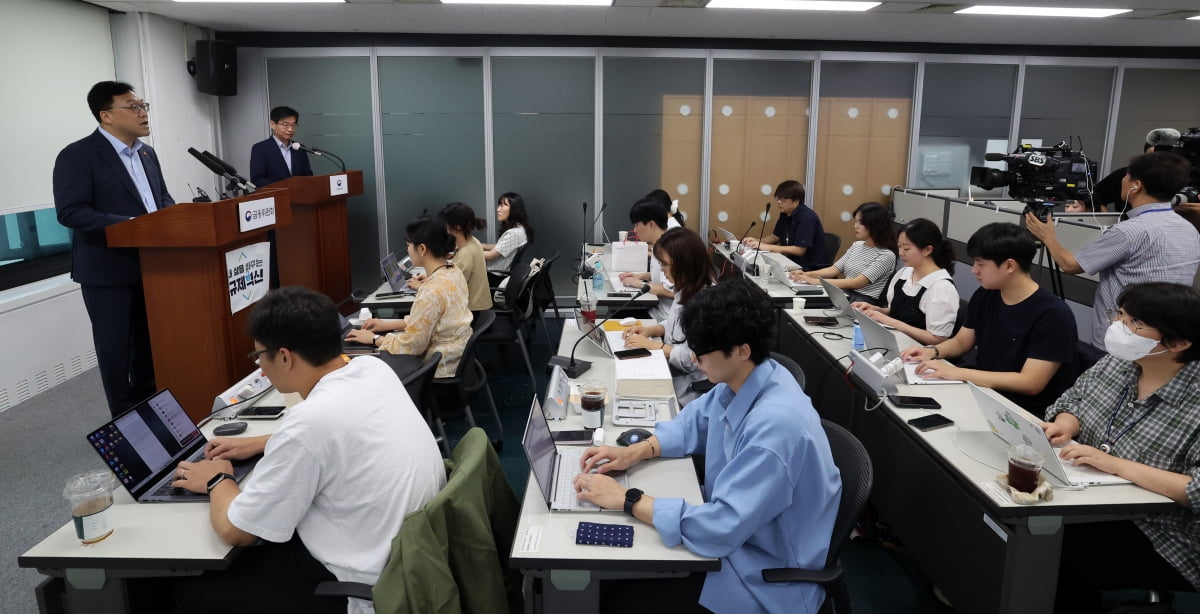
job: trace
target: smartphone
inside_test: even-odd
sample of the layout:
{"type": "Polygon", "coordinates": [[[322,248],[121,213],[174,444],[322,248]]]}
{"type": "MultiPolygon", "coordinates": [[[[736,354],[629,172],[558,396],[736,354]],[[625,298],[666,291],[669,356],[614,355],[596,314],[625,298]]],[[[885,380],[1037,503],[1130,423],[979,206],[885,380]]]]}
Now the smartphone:
{"type": "Polygon", "coordinates": [[[609,292],[606,297],[615,298],[630,298],[634,295],[632,293],[624,292],[609,292]]]}
{"type": "Polygon", "coordinates": [[[939,414],[932,414],[907,420],[908,424],[921,431],[926,432],[953,425],[954,421],[939,414]]]}
{"type": "Polygon", "coordinates": [[[622,360],[627,359],[648,357],[652,355],[650,350],[643,348],[635,348],[631,349],[614,351],[614,356],[618,359],[622,360]]]}
{"type": "Polygon", "coordinates": [[[593,437],[592,432],[585,430],[560,430],[553,432],[553,438],[556,443],[571,444],[587,444],[591,443],[593,437]]]}
{"type": "Polygon", "coordinates": [[[238,412],[237,417],[249,419],[261,419],[270,420],[280,418],[283,412],[287,408],[284,406],[274,406],[260,405],[244,409],[238,412]]]}
{"type": "Polygon", "coordinates": [[[804,320],[807,324],[821,326],[838,326],[838,320],[836,317],[817,316],[805,316],[804,320]]]}
{"type": "Polygon", "coordinates": [[[940,409],[942,406],[934,399],[930,397],[895,395],[888,395],[887,398],[892,404],[900,408],[929,409],[933,410],[940,409]]]}
{"type": "Polygon", "coordinates": [[[823,288],[817,287],[812,288],[796,288],[794,292],[799,296],[819,296],[824,294],[823,288]]]}

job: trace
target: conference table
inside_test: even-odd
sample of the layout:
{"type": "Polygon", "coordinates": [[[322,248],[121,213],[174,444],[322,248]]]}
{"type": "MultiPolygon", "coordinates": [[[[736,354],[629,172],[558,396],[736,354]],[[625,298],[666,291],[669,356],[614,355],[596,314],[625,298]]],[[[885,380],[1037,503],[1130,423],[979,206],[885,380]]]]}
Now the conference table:
{"type": "MultiPolygon", "coordinates": [[[[527,482],[509,565],[525,574],[526,611],[592,614],[599,611],[599,581],[635,578],[676,577],[695,572],[718,571],[721,564],[719,560],[696,555],[682,546],[666,547],[654,528],[619,511],[595,512],[550,512],[532,473],[527,482]],[[580,521],[613,524],[626,524],[634,527],[634,542],[631,548],[575,545],[574,532],[580,521]]],[[[694,504],[703,503],[703,497],[692,460],[686,457],[671,459],[660,458],[639,463],[626,472],[629,484],[655,496],[680,497],[694,504]]],[[[636,388],[639,395],[673,396],[671,380],[641,381],[632,386],[625,386],[617,380],[615,360],[589,341],[579,344],[576,356],[592,363],[591,369],[581,375],[578,381],[595,380],[606,384],[609,396],[603,420],[606,445],[616,445],[616,437],[627,428],[612,424],[613,396],[618,389],[636,388]]],[[[550,420],[551,430],[582,429],[577,399],[564,420],[550,420]]],[[[569,353],[580,333],[573,320],[565,320],[558,353],[569,353]]]]}
{"type": "MultiPolygon", "coordinates": [[[[612,244],[588,244],[587,249],[589,254],[594,255],[601,263],[605,278],[602,289],[598,290],[594,289],[594,280],[590,278],[578,280],[576,297],[580,304],[586,298],[596,300],[598,306],[617,307],[629,302],[637,288],[623,285],[618,278],[620,273],[630,271],[618,271],[613,269],[612,244]]],[[[648,293],[638,297],[629,305],[629,309],[647,310],[658,305],[658,296],[648,293]]],[[[647,272],[644,270],[636,272],[647,272]]]]}

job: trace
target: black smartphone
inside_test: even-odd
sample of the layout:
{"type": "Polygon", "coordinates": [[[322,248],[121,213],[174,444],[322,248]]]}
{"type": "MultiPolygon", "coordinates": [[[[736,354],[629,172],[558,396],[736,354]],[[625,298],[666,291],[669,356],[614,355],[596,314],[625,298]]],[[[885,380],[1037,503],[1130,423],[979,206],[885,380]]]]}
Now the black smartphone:
{"type": "Polygon", "coordinates": [[[900,408],[929,409],[933,410],[940,409],[942,406],[934,399],[930,397],[895,395],[888,395],[887,398],[892,404],[900,408]]]}
{"type": "Polygon", "coordinates": [[[928,415],[908,420],[907,423],[920,431],[925,432],[953,425],[954,421],[939,414],[928,415]]]}
{"type": "Polygon", "coordinates": [[[581,444],[590,443],[593,437],[591,432],[586,430],[560,430],[553,432],[553,438],[556,443],[573,444],[581,444]]]}
{"type": "Polygon", "coordinates": [[[794,292],[799,296],[819,296],[824,294],[823,288],[796,288],[794,292]]]}
{"type": "Polygon", "coordinates": [[[836,317],[816,316],[805,316],[804,320],[807,324],[819,326],[828,326],[830,327],[838,325],[838,320],[836,317]]]}
{"type": "Polygon", "coordinates": [[[639,358],[651,356],[651,351],[644,348],[635,348],[631,349],[614,351],[614,356],[618,359],[624,360],[625,359],[639,358]]]}
{"type": "Polygon", "coordinates": [[[285,406],[273,406],[261,405],[247,408],[240,411],[237,415],[239,418],[256,419],[278,419],[286,408],[285,406]]]}
{"type": "Polygon", "coordinates": [[[632,293],[624,292],[609,292],[606,297],[615,298],[630,298],[634,295],[632,293]]]}

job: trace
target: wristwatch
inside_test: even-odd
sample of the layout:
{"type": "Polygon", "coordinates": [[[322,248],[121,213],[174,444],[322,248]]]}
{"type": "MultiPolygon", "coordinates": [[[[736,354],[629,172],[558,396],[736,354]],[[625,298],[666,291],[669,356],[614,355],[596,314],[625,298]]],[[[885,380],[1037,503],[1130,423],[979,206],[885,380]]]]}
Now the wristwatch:
{"type": "Polygon", "coordinates": [[[207,492],[211,494],[212,490],[222,481],[226,479],[236,482],[236,477],[230,474],[222,472],[217,474],[207,482],[206,489],[207,487],[207,492]]]}
{"type": "Polygon", "coordinates": [[[625,496],[624,509],[625,513],[631,516],[634,516],[633,509],[634,505],[641,499],[644,494],[642,490],[635,488],[631,488],[626,491],[625,496]]]}
{"type": "Polygon", "coordinates": [[[379,341],[382,336],[383,335],[377,334],[375,334],[372,341],[372,345],[377,346],[379,341]]]}

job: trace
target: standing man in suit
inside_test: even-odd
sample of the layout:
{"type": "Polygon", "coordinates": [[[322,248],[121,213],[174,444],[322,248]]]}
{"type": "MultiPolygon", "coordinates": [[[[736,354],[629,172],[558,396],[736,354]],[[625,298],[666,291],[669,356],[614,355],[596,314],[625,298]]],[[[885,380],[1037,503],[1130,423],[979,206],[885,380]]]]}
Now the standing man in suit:
{"type": "Polygon", "coordinates": [[[105,81],[93,85],[86,98],[99,127],[94,133],[65,147],[57,157],[53,171],[53,189],[58,221],[72,230],[72,279],[81,285],[81,292],[91,323],[96,354],[104,390],[113,416],[156,391],[138,250],[131,248],[108,248],[105,233],[107,227],[173,204],[154,149],[138,139],[150,135],[148,116],[149,104],[139,98],[128,83],[105,81]]]}
{"type": "Polygon", "coordinates": [[[252,146],[250,165],[251,182],[261,187],[295,176],[312,176],[313,172],[306,151],[292,148],[293,140],[298,124],[298,111],[288,106],[280,106],[272,109],[270,113],[270,125],[272,136],[252,146]]]}

